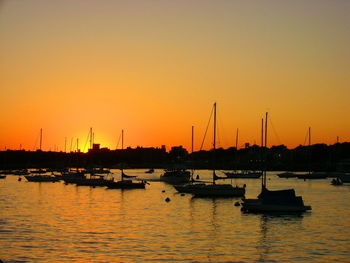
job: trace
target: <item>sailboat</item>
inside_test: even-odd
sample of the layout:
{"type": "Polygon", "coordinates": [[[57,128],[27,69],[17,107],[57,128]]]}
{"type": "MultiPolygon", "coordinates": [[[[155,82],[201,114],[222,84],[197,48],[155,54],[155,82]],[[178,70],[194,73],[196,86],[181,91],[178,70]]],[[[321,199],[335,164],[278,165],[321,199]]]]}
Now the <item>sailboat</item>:
{"type": "Polygon", "coordinates": [[[323,172],[311,172],[310,166],[311,156],[311,127],[309,127],[308,132],[308,142],[309,140],[308,148],[309,154],[308,152],[309,164],[309,170],[307,173],[299,174],[296,177],[299,179],[323,179],[327,178],[327,174],[323,172]]]}
{"type": "MultiPolygon", "coordinates": [[[[48,170],[39,168],[39,169],[32,170],[30,174],[24,176],[28,182],[56,182],[60,180],[59,178],[47,174],[47,171],[48,170]]],[[[36,151],[42,151],[42,142],[43,132],[41,127],[40,132],[40,148],[36,151]]]]}
{"type": "Polygon", "coordinates": [[[216,140],[216,102],[213,106],[214,112],[214,132],[213,151],[214,159],[212,175],[212,182],[210,183],[188,184],[186,189],[182,189],[174,187],[179,191],[180,190],[185,191],[192,194],[196,197],[240,197],[244,196],[245,192],[245,187],[233,186],[230,184],[216,184],[216,180],[221,179],[216,175],[215,170],[215,162],[216,140]]]}
{"type": "MultiPolygon", "coordinates": [[[[132,178],[136,176],[130,176],[125,174],[123,170],[123,168],[121,168],[121,180],[119,181],[114,181],[114,179],[110,180],[106,183],[107,188],[110,189],[145,189],[145,186],[147,182],[143,180],[139,181],[133,181],[130,179],[124,179],[127,178],[132,178]]],[[[123,149],[124,135],[124,131],[122,129],[122,151],[123,149]]]]}
{"type": "MultiPolygon", "coordinates": [[[[269,212],[292,213],[304,212],[310,210],[311,210],[311,206],[305,206],[301,196],[295,196],[295,189],[278,190],[272,191],[267,189],[266,184],[266,164],[263,174],[261,188],[261,192],[256,199],[243,199],[242,208],[241,210],[244,212],[269,212]]],[[[268,113],[266,113],[265,124],[265,151],[267,144],[267,125],[268,113]]],[[[266,154],[265,156],[265,163],[266,161],[266,154]]]]}

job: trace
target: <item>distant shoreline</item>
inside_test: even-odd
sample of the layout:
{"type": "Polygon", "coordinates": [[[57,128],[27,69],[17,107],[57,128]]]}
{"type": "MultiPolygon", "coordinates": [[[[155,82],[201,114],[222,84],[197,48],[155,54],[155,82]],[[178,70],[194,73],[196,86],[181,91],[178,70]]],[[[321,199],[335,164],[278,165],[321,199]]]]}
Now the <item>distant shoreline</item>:
{"type": "Polygon", "coordinates": [[[288,149],[285,145],[274,146],[266,149],[259,146],[255,145],[242,149],[231,148],[225,149],[220,148],[215,151],[215,164],[213,161],[213,151],[199,151],[191,153],[181,146],[174,147],[168,152],[163,148],[144,148],[140,147],[121,150],[110,150],[106,148],[90,150],[88,153],[76,152],[64,153],[66,152],[12,150],[0,151],[0,169],[45,168],[89,167],[128,168],[145,168],[143,169],[155,168],[164,169],[174,167],[181,167],[189,169],[211,169],[214,167],[219,170],[257,170],[266,169],[272,171],[341,171],[350,172],[350,143],[346,142],[332,145],[318,144],[307,146],[300,146],[293,149],[288,149]]]}

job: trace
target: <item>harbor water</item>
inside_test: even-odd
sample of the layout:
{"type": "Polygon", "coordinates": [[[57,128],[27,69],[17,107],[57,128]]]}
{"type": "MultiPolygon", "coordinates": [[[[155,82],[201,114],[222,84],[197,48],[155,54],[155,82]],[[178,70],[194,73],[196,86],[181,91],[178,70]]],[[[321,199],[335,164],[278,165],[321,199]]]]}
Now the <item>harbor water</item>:
{"type": "MultiPolygon", "coordinates": [[[[312,205],[312,211],[300,215],[252,214],[242,213],[236,203],[240,198],[217,199],[207,198],[193,198],[190,194],[182,195],[177,193],[171,185],[156,180],[163,171],[157,169],[153,175],[146,174],[144,170],[126,170],[125,174],[132,175],[151,180],[145,189],[122,190],[70,185],[61,182],[51,183],[40,183],[19,181],[17,176],[9,175],[0,181],[0,259],[4,262],[350,262],[350,185],[334,186],[330,184],[331,179],[314,180],[286,179],[278,178],[275,172],[268,172],[267,187],[272,190],[294,188],[297,195],[302,195],[305,205],[312,205]],[[170,198],[169,203],[164,200],[170,198]]],[[[225,181],[234,184],[246,184],[246,197],[255,197],[260,193],[260,179],[238,179],[225,181]]],[[[212,171],[202,170],[195,172],[203,179],[209,179],[212,171]]],[[[117,179],[121,173],[117,170],[113,170],[117,179]]]]}

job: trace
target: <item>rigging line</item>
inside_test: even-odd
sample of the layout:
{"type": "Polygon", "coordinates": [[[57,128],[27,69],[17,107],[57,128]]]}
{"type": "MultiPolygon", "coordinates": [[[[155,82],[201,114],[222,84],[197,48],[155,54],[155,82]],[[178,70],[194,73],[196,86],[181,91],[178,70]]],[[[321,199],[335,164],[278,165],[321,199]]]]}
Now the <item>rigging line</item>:
{"type": "Polygon", "coordinates": [[[308,138],[309,131],[307,129],[306,135],[304,141],[303,146],[306,146],[306,141],[308,138]]]}
{"type": "Polygon", "coordinates": [[[213,113],[214,109],[214,105],[213,108],[212,108],[210,116],[206,129],[203,140],[202,141],[201,148],[200,146],[200,151],[201,151],[205,140],[206,136],[210,123],[213,113]]]}
{"type": "Polygon", "coordinates": [[[85,153],[86,150],[86,147],[89,140],[90,130],[89,130],[86,141],[84,145],[84,149],[83,147],[85,153]]]}
{"type": "Polygon", "coordinates": [[[270,123],[275,136],[276,136],[278,142],[281,146],[281,141],[276,131],[272,122],[271,118],[270,116],[269,121],[270,123]]]}
{"type": "Polygon", "coordinates": [[[37,135],[34,146],[33,147],[33,151],[35,151],[37,145],[38,139],[40,135],[40,133],[39,131],[39,135],[37,135]]]}
{"type": "Polygon", "coordinates": [[[226,140],[226,138],[224,138],[221,132],[222,131],[224,130],[223,125],[223,124],[220,113],[217,113],[217,124],[218,122],[217,129],[217,136],[218,148],[222,147],[222,142],[221,144],[222,140],[224,143],[226,140]]]}
{"type": "Polygon", "coordinates": [[[117,150],[120,142],[121,136],[123,134],[120,133],[117,144],[116,148],[117,150]]]}

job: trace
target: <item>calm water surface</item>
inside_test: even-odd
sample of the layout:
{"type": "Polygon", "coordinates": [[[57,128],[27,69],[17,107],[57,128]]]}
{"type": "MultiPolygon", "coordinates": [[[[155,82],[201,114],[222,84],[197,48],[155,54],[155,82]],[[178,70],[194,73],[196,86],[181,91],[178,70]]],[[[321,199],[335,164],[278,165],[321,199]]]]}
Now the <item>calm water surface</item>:
{"type": "MultiPolygon", "coordinates": [[[[173,187],[162,182],[150,182],[146,189],[124,190],[110,190],[57,183],[29,183],[23,179],[20,183],[14,175],[0,181],[0,259],[7,262],[174,262],[350,262],[350,186],[330,186],[330,179],[306,181],[295,179],[281,179],[269,172],[268,189],[282,189],[294,187],[298,195],[302,195],[305,203],[312,206],[313,210],[300,216],[276,215],[244,214],[233,204],[240,199],[208,199],[193,198],[189,195],[182,196],[175,191],[173,187]],[[164,202],[167,197],[171,198],[171,202],[164,202]]],[[[247,197],[256,197],[260,189],[260,180],[247,179],[234,181],[232,183],[247,184],[247,197]]],[[[152,175],[144,174],[145,170],[127,170],[126,173],[144,178],[159,178],[161,170],[152,175]]],[[[201,178],[210,178],[210,171],[199,171],[201,178]]],[[[119,172],[115,170],[115,176],[119,177],[119,172]]]]}

